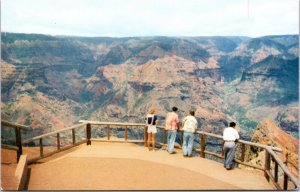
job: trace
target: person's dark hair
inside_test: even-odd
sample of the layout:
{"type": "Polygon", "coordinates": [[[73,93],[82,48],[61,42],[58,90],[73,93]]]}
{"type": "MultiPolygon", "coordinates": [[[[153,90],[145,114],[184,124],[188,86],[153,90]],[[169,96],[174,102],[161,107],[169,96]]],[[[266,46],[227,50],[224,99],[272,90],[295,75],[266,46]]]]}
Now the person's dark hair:
{"type": "Polygon", "coordinates": [[[236,123],[234,122],[230,122],[229,127],[233,127],[233,129],[236,125],[236,123]]]}
{"type": "Polygon", "coordinates": [[[175,112],[179,109],[177,107],[173,107],[172,110],[173,111],[175,112]]]}
{"type": "Polygon", "coordinates": [[[195,114],[195,112],[194,111],[190,111],[190,115],[194,116],[195,114]]]}

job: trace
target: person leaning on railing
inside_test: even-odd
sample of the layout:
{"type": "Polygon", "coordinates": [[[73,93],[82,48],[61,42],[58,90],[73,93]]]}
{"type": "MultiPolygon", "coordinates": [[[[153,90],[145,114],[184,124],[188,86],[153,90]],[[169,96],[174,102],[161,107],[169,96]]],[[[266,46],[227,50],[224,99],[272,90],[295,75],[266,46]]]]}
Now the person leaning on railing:
{"type": "Polygon", "coordinates": [[[172,110],[172,112],[167,113],[166,118],[165,129],[167,132],[167,151],[171,154],[176,153],[174,152],[174,148],[177,132],[177,130],[179,126],[179,121],[177,112],[178,108],[177,107],[173,107],[172,110]]]}
{"type": "Polygon", "coordinates": [[[223,132],[224,150],[224,154],[225,158],[224,163],[224,167],[228,170],[232,169],[234,167],[234,163],[233,160],[235,156],[236,146],[236,144],[239,138],[239,134],[237,130],[235,129],[236,123],[234,122],[230,122],[229,127],[226,127],[223,132]]]}
{"type": "Polygon", "coordinates": [[[155,109],[153,108],[149,110],[149,112],[146,117],[146,122],[148,129],[147,128],[148,139],[147,144],[148,142],[148,148],[149,152],[151,150],[150,145],[152,140],[152,151],[155,151],[155,145],[157,129],[156,125],[157,123],[157,115],[155,115],[155,109]]]}
{"type": "Polygon", "coordinates": [[[195,136],[194,135],[195,131],[196,132],[198,125],[198,123],[195,117],[194,116],[195,112],[194,111],[190,111],[189,115],[184,118],[182,124],[182,130],[184,131],[183,138],[183,147],[182,145],[183,152],[183,156],[186,157],[191,157],[192,155],[193,145],[195,136]]]}

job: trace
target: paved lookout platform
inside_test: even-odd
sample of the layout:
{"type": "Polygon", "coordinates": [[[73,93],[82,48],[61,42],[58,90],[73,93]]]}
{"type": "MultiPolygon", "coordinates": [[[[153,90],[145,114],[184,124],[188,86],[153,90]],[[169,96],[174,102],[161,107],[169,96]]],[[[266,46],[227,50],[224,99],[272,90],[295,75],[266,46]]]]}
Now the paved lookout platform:
{"type": "Polygon", "coordinates": [[[28,186],[28,190],[270,190],[274,189],[263,176],[263,172],[244,170],[238,168],[228,171],[224,168],[222,164],[214,161],[198,157],[184,158],[181,151],[177,149],[177,153],[170,155],[164,150],[148,151],[147,148],[130,143],[118,143],[92,142],[92,145],[83,144],[69,150],[54,155],[39,161],[29,166],[30,170],[30,178],[28,186]]]}

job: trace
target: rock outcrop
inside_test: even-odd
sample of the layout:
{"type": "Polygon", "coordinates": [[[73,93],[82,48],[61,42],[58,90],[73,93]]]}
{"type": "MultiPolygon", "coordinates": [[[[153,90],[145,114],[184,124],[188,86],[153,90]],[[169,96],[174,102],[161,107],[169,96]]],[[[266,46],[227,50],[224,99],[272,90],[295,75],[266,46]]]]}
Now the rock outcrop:
{"type": "MultiPolygon", "coordinates": [[[[254,142],[281,148],[283,151],[281,154],[277,153],[284,163],[288,165],[289,170],[296,176],[298,177],[298,141],[292,136],[286,132],[279,128],[277,124],[271,120],[267,119],[258,124],[257,128],[255,130],[251,141],[254,142]]],[[[258,150],[252,147],[246,151],[246,161],[263,166],[265,156],[264,151],[258,150]]]]}

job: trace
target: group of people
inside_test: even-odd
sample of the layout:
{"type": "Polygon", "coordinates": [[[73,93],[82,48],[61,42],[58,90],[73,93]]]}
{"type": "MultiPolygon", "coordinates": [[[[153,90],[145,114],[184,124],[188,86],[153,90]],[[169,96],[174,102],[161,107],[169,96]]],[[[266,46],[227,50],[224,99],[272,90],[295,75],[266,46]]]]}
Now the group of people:
{"type": "MultiPolygon", "coordinates": [[[[165,129],[167,132],[167,146],[166,150],[171,154],[175,153],[174,149],[177,132],[179,130],[183,130],[183,142],[182,149],[184,157],[191,157],[192,155],[194,140],[195,136],[194,135],[197,130],[198,124],[194,111],[190,111],[188,115],[182,120],[182,125],[180,129],[180,125],[177,110],[178,112],[178,107],[173,107],[171,112],[167,113],[165,121],[165,129]]],[[[224,162],[224,166],[228,171],[234,167],[234,159],[236,147],[236,143],[239,138],[239,134],[235,128],[236,124],[234,122],[230,122],[229,127],[226,127],[223,132],[224,150],[225,161],[224,162]]],[[[155,146],[157,129],[156,127],[158,119],[157,115],[155,115],[156,110],[152,107],[146,117],[147,132],[148,136],[147,145],[149,151],[155,151],[155,146]]]]}

